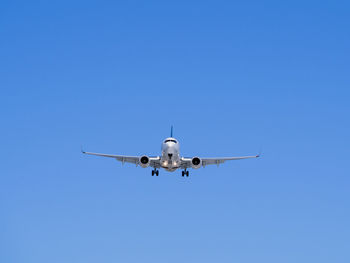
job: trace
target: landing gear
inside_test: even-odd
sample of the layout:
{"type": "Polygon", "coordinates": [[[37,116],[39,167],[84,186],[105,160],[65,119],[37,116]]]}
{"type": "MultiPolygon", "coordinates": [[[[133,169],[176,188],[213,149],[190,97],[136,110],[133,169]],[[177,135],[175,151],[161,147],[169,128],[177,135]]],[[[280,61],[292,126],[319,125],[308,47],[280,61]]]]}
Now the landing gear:
{"type": "Polygon", "coordinates": [[[186,174],[187,178],[189,175],[189,171],[185,170],[183,171],[182,172],[182,176],[183,178],[186,174]]]}
{"type": "Polygon", "coordinates": [[[152,176],[156,175],[157,177],[159,174],[159,170],[154,169],[153,171],[152,169],[152,176]]]}

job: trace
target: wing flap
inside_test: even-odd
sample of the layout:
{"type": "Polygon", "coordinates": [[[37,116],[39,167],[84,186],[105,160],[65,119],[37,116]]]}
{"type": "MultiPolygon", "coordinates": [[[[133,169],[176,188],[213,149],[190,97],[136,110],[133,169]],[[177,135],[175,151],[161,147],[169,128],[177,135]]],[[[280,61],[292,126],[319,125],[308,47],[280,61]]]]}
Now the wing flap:
{"type": "Polygon", "coordinates": [[[139,158],[138,156],[128,156],[120,155],[106,154],[100,153],[88,152],[82,151],[82,153],[90,155],[94,155],[97,156],[113,158],[119,161],[124,162],[134,163],[138,162],[139,158]]]}
{"type": "MultiPolygon", "coordinates": [[[[123,163],[131,163],[137,165],[139,165],[140,156],[130,156],[120,155],[108,154],[100,153],[88,152],[82,151],[83,154],[86,154],[91,155],[104,157],[113,158],[123,163]]],[[[153,167],[160,167],[160,157],[149,157],[150,159],[150,166],[153,167]]]]}
{"type": "Polygon", "coordinates": [[[241,160],[245,159],[258,158],[259,156],[260,155],[256,155],[254,156],[249,156],[231,157],[227,157],[209,158],[202,158],[202,164],[203,166],[215,164],[219,165],[220,164],[224,163],[225,161],[236,160],[241,160]]]}
{"type": "MultiPolygon", "coordinates": [[[[247,159],[256,158],[260,157],[260,155],[256,155],[254,156],[249,156],[231,157],[218,157],[204,158],[200,158],[202,162],[202,166],[204,167],[207,165],[212,165],[214,164],[218,165],[223,163],[227,161],[234,160],[238,160],[247,159]]],[[[182,158],[181,161],[181,167],[182,169],[191,168],[192,166],[191,164],[192,158],[182,158]]]]}

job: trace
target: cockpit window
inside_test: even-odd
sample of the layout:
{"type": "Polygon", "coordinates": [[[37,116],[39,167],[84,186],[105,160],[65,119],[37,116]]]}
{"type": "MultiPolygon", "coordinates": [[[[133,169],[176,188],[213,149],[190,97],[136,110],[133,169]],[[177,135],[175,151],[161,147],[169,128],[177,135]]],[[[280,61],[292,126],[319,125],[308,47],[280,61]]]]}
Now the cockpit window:
{"type": "Polygon", "coordinates": [[[167,141],[166,139],[164,143],[170,142],[177,143],[177,141],[172,139],[168,139],[167,141]]]}

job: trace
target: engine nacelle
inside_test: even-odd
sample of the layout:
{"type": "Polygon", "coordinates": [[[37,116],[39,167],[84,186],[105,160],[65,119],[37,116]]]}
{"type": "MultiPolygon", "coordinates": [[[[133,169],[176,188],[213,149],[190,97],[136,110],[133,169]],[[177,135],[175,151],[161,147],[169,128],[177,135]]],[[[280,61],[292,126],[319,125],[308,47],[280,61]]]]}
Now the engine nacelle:
{"type": "Polygon", "coordinates": [[[198,157],[193,157],[191,161],[191,164],[193,169],[197,169],[201,167],[202,163],[202,160],[198,157]]]}
{"type": "Polygon", "coordinates": [[[139,163],[141,167],[146,168],[150,165],[150,158],[147,156],[141,156],[139,160],[139,163]]]}

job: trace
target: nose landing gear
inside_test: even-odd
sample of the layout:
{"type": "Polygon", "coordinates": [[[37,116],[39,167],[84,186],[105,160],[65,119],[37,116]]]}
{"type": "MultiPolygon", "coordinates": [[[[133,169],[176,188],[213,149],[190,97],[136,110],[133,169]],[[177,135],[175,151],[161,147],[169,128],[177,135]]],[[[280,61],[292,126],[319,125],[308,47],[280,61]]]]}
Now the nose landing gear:
{"type": "Polygon", "coordinates": [[[159,174],[159,170],[155,169],[153,170],[152,171],[152,176],[156,175],[157,177],[159,174]]]}
{"type": "Polygon", "coordinates": [[[182,170],[182,177],[184,177],[186,175],[187,178],[189,175],[189,171],[186,170],[186,168],[183,172],[182,170]]]}

